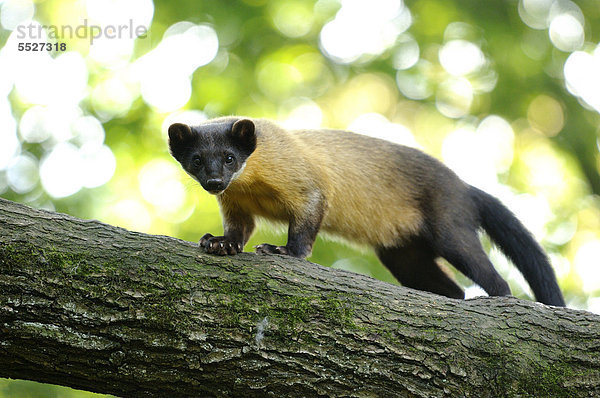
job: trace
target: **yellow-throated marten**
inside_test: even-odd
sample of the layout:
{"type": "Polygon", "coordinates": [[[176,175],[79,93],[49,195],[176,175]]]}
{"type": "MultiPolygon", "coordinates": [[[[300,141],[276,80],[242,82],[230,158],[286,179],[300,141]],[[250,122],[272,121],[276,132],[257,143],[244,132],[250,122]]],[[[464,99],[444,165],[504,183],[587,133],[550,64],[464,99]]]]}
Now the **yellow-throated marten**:
{"type": "Polygon", "coordinates": [[[459,179],[457,175],[439,161],[416,149],[345,131],[327,130],[286,130],[267,120],[236,117],[215,118],[196,126],[175,123],[168,128],[170,151],[189,175],[198,181],[204,189],[217,196],[223,218],[224,236],[203,235],[199,245],[208,253],[232,255],[242,251],[254,229],[256,216],[289,223],[288,240],[285,246],[262,244],[256,247],[257,253],[277,253],[303,258],[310,255],[317,233],[321,230],[373,247],[382,262],[403,285],[456,298],[464,298],[463,290],[436,264],[436,257],[443,257],[491,295],[510,295],[509,286],[496,271],[481,246],[476,230],[482,227],[523,274],[540,302],[560,306],[565,304],[552,269],[542,248],[514,215],[495,198],[459,179]]]}

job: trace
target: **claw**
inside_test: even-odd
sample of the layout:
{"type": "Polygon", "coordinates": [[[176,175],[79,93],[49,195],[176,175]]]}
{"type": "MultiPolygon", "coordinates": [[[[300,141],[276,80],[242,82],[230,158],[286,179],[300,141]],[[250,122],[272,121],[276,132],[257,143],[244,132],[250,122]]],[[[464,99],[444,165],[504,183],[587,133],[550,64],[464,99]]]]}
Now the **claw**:
{"type": "Polygon", "coordinates": [[[204,234],[199,241],[199,244],[201,247],[208,248],[210,241],[209,243],[210,238],[213,238],[213,235],[209,233],[204,234]]]}
{"type": "Polygon", "coordinates": [[[290,253],[289,252],[286,246],[277,246],[265,243],[253,247],[255,248],[257,254],[276,254],[287,255],[290,253]]]}
{"type": "Polygon", "coordinates": [[[243,251],[243,244],[231,240],[223,236],[214,236],[207,232],[199,241],[199,246],[204,249],[206,253],[219,255],[223,256],[228,255],[234,255],[243,251]]]}

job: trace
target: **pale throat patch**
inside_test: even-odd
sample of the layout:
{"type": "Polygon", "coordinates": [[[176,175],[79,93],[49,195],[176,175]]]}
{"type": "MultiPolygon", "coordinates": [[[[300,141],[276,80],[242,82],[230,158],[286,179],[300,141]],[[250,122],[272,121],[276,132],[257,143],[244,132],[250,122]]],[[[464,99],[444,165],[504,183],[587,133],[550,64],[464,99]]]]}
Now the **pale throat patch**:
{"type": "Polygon", "coordinates": [[[246,166],[246,162],[244,162],[240,168],[239,170],[234,173],[233,173],[231,178],[230,183],[237,179],[243,172],[246,166]]]}

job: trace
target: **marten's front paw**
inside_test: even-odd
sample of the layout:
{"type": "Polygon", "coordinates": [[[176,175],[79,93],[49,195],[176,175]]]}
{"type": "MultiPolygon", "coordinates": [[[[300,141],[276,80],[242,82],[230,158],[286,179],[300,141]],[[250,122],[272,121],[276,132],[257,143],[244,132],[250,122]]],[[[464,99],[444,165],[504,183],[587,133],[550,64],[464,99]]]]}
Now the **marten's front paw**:
{"type": "Polygon", "coordinates": [[[255,246],[256,252],[258,254],[276,254],[289,255],[288,247],[284,246],[277,246],[265,243],[255,246]]]}
{"type": "Polygon", "coordinates": [[[243,251],[243,247],[242,243],[234,241],[223,236],[214,236],[208,233],[201,238],[199,242],[199,246],[204,249],[206,253],[220,255],[234,255],[243,251]]]}

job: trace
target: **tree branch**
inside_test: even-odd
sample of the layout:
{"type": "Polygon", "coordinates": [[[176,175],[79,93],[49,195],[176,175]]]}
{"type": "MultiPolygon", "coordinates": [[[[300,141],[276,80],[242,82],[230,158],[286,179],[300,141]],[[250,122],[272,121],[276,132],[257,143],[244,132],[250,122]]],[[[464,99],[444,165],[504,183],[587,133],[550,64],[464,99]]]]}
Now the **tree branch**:
{"type": "Polygon", "coordinates": [[[600,394],[600,317],[586,312],[550,307],[513,298],[484,298],[460,301],[402,288],[363,276],[281,256],[259,256],[248,252],[231,258],[203,255],[194,244],[162,236],[151,236],[0,200],[0,377],[21,378],[130,397],[154,395],[165,396],[409,396],[424,397],[595,396],[600,394]]]}

